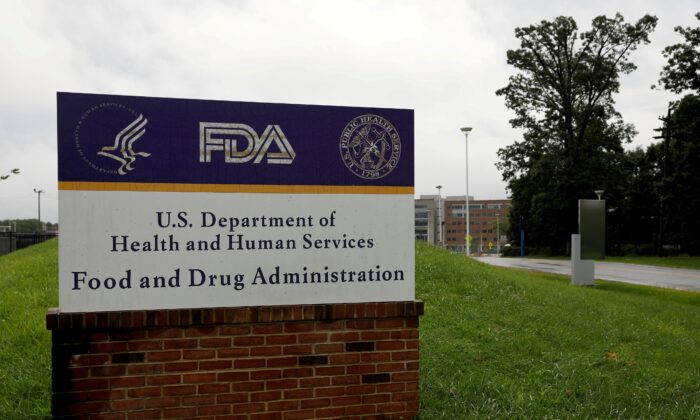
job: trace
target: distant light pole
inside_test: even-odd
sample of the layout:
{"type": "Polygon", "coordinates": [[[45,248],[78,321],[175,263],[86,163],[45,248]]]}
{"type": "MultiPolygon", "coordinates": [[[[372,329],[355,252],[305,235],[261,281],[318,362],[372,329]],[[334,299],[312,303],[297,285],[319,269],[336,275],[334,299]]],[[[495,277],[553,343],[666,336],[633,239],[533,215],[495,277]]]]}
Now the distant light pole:
{"type": "Polygon", "coordinates": [[[442,248],[444,248],[444,234],[443,236],[441,217],[442,216],[441,207],[441,191],[442,185],[435,186],[437,187],[438,193],[438,200],[437,211],[438,215],[437,219],[438,225],[438,245],[442,248]]]}
{"type": "Polygon", "coordinates": [[[38,199],[38,213],[39,229],[42,230],[41,219],[41,215],[40,208],[41,210],[40,200],[40,196],[43,192],[44,194],[43,190],[38,190],[35,188],[34,188],[33,192],[37,193],[38,199]]]}
{"type": "Polygon", "coordinates": [[[497,255],[501,254],[500,253],[500,215],[497,211],[496,215],[497,221],[497,245],[496,243],[497,251],[497,255]]]}
{"type": "Polygon", "coordinates": [[[519,218],[520,226],[520,256],[524,258],[525,252],[525,232],[522,215],[521,214],[519,218]]]}
{"type": "Polygon", "coordinates": [[[466,255],[469,256],[470,254],[470,246],[469,241],[470,237],[469,214],[469,192],[468,173],[469,175],[468,166],[468,136],[472,129],[471,127],[464,127],[460,130],[465,134],[466,166],[466,194],[465,199],[466,205],[465,212],[466,234],[465,240],[466,246],[466,255]]]}

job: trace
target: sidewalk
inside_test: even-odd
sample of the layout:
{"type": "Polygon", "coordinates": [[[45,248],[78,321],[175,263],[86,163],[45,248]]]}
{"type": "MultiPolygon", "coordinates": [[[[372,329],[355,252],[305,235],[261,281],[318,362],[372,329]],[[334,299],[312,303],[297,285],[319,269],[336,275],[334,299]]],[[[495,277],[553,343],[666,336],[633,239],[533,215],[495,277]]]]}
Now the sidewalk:
{"type": "MultiPolygon", "coordinates": [[[[700,270],[681,269],[643,265],[603,262],[595,262],[595,278],[604,280],[675,289],[700,292],[700,270]]],[[[516,258],[482,257],[473,257],[478,261],[497,266],[523,269],[571,276],[571,260],[516,258]]]]}

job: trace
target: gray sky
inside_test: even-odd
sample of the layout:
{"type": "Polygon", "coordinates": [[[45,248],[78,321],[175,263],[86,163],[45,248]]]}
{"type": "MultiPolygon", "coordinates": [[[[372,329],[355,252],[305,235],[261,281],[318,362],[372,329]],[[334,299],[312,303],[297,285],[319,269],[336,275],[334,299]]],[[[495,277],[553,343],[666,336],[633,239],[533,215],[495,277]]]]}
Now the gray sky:
{"type": "Polygon", "coordinates": [[[664,61],[660,50],[682,39],[673,32],[673,26],[696,26],[697,0],[651,1],[556,1],[552,0],[504,1],[379,1],[44,1],[3,1],[3,12],[0,16],[0,48],[3,52],[0,73],[0,174],[18,166],[22,173],[0,183],[0,218],[35,218],[37,201],[32,188],[42,188],[42,220],[57,221],[56,91],[267,102],[409,108],[416,110],[416,194],[435,194],[435,185],[443,184],[443,194],[458,195],[465,191],[465,161],[464,138],[458,129],[466,125],[475,127],[469,139],[470,193],[478,199],[503,198],[508,194],[495,166],[497,150],[521,137],[507,122],[513,115],[493,92],[506,84],[513,71],[506,63],[505,50],[519,46],[512,30],[564,14],[575,18],[581,30],[587,29],[593,16],[621,12],[627,21],[635,21],[648,12],[660,17],[650,45],[642,47],[631,55],[639,70],[622,78],[621,93],[615,98],[625,121],[634,124],[639,132],[631,147],[649,145],[671,94],[648,89],[656,81],[664,61]]]}

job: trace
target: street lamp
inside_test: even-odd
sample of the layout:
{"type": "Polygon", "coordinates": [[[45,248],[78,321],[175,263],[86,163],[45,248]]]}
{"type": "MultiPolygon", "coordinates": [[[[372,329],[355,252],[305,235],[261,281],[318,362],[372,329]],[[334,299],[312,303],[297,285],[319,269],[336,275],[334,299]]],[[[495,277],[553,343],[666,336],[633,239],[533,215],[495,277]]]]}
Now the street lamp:
{"type": "Polygon", "coordinates": [[[441,209],[441,191],[442,185],[435,186],[436,187],[438,191],[438,200],[437,211],[438,215],[437,219],[438,227],[438,232],[439,232],[437,240],[438,244],[441,248],[444,248],[444,239],[443,235],[441,218],[442,214],[441,209]]]}
{"type": "Polygon", "coordinates": [[[604,192],[604,190],[595,190],[594,192],[597,196],[599,201],[600,199],[601,201],[601,198],[604,192]]]}
{"type": "Polygon", "coordinates": [[[500,255],[500,214],[498,213],[496,213],[497,223],[497,245],[496,243],[497,251],[497,255],[500,255]]]}
{"type": "Polygon", "coordinates": [[[38,213],[39,229],[42,230],[41,220],[41,216],[40,207],[41,209],[40,202],[40,196],[43,192],[44,194],[43,190],[38,190],[35,188],[33,189],[34,193],[37,193],[38,199],[38,213]]]}
{"type": "Polygon", "coordinates": [[[466,194],[465,198],[466,206],[465,211],[466,233],[465,241],[466,245],[466,255],[469,256],[470,254],[470,247],[469,240],[470,236],[469,215],[469,194],[468,173],[469,175],[468,166],[468,136],[472,129],[471,127],[464,127],[460,130],[465,134],[466,166],[466,194]]]}

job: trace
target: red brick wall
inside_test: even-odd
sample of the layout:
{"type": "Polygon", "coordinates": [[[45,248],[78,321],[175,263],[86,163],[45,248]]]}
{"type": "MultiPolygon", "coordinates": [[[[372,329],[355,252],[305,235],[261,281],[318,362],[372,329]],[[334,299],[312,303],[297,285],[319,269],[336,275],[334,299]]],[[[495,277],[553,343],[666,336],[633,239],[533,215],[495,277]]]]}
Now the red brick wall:
{"type": "Polygon", "coordinates": [[[55,417],[76,417],[114,419],[150,418],[189,418],[278,419],[360,417],[391,418],[414,418],[419,412],[419,351],[418,318],[423,312],[423,302],[406,302],[170,310],[91,313],[62,313],[50,309],[47,315],[47,328],[52,331],[52,379],[53,387],[52,412],[55,417]]]}

